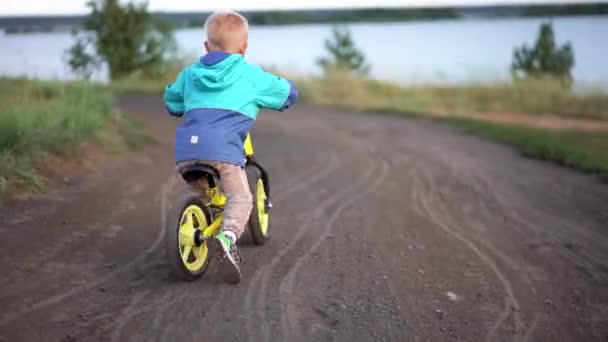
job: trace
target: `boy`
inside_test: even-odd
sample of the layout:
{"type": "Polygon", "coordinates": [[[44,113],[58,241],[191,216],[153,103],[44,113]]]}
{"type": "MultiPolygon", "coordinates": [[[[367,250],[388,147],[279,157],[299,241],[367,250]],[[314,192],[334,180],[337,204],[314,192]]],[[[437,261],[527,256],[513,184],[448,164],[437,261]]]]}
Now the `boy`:
{"type": "Polygon", "coordinates": [[[209,241],[209,249],[220,256],[220,271],[226,281],[237,284],[240,280],[240,273],[237,241],[245,229],[253,204],[244,169],[244,140],[261,108],[283,111],[297,101],[297,91],[293,83],[264,71],[246,62],[244,56],[248,46],[248,21],[235,11],[220,11],[212,14],[205,23],[207,38],[204,44],[207,53],[197,62],[181,71],[174,83],[167,86],[164,96],[165,106],[171,115],[185,117],[176,132],[175,156],[178,170],[193,163],[200,163],[212,166],[218,170],[220,175],[220,185],[227,198],[222,227],[217,235],[209,241]]]}

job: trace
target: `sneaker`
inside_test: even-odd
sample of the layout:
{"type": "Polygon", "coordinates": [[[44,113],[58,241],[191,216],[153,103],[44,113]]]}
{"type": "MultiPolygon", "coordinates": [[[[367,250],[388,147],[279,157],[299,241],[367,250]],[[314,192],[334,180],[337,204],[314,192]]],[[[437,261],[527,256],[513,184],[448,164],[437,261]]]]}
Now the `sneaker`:
{"type": "Polygon", "coordinates": [[[241,278],[241,274],[239,265],[241,261],[240,253],[236,244],[229,235],[222,231],[209,240],[209,247],[213,254],[218,256],[219,261],[220,273],[226,282],[233,284],[238,284],[241,278]]]}

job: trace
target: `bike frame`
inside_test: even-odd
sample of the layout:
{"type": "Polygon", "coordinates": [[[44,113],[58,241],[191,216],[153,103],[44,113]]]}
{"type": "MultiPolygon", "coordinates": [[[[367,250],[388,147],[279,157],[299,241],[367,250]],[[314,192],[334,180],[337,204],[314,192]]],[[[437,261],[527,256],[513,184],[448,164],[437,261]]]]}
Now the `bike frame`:
{"type": "MultiPolygon", "coordinates": [[[[203,239],[207,239],[215,235],[221,226],[223,217],[223,211],[226,204],[226,197],[219,189],[216,181],[215,186],[208,188],[207,192],[211,200],[205,206],[216,209],[219,209],[219,213],[214,217],[212,222],[203,230],[203,239]]],[[[269,210],[272,206],[270,199],[270,185],[268,174],[264,168],[253,158],[254,151],[250,135],[247,134],[244,144],[244,149],[246,160],[246,166],[250,165],[257,168],[261,174],[267,196],[266,202],[266,209],[269,210]]]]}

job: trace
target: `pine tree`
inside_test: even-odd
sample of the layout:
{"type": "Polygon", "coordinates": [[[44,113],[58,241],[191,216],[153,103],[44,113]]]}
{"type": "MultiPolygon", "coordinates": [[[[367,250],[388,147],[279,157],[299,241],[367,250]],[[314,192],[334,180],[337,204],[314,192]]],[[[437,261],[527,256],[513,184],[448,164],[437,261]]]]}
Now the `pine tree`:
{"type": "Polygon", "coordinates": [[[560,47],[556,47],[554,32],[551,23],[542,23],[539,34],[534,46],[530,48],[524,44],[522,47],[515,49],[511,69],[512,73],[515,78],[527,77],[540,78],[550,76],[561,80],[569,85],[572,80],[571,71],[574,64],[574,56],[572,47],[569,41],[560,47]]]}
{"type": "Polygon", "coordinates": [[[332,37],[325,40],[325,47],[330,56],[320,58],[316,61],[323,69],[326,73],[327,72],[333,69],[340,69],[351,70],[363,74],[368,74],[370,67],[365,62],[365,58],[363,54],[355,45],[350,30],[342,27],[334,27],[332,31],[332,37]]]}

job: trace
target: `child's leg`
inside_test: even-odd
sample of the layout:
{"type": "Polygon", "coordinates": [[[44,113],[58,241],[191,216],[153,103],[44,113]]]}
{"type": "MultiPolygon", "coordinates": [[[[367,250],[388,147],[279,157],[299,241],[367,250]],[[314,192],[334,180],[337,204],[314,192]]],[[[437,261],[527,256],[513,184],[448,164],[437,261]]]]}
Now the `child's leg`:
{"type": "Polygon", "coordinates": [[[224,210],[223,225],[222,229],[226,231],[234,233],[237,240],[243,234],[253,206],[251,193],[248,184],[245,170],[239,166],[228,163],[214,162],[210,164],[215,167],[220,173],[220,183],[222,192],[226,195],[226,206],[224,210]]]}
{"type": "MultiPolygon", "coordinates": [[[[208,187],[207,181],[204,179],[199,179],[198,181],[192,182],[188,182],[188,186],[189,186],[191,190],[199,194],[202,201],[205,203],[209,202],[211,199],[207,193],[208,187]]],[[[201,163],[198,161],[186,161],[182,162],[178,162],[176,166],[176,170],[181,174],[183,169],[190,166],[195,165],[201,163]]]]}
{"type": "MultiPolygon", "coordinates": [[[[226,205],[224,209],[223,224],[221,232],[208,241],[208,246],[212,253],[218,253],[219,258],[220,272],[226,281],[235,284],[239,282],[241,277],[240,269],[239,265],[240,261],[240,256],[236,242],[243,233],[253,206],[252,197],[247,180],[245,170],[239,166],[233,164],[227,163],[207,161],[193,161],[189,162],[179,163],[177,167],[179,172],[183,167],[193,164],[204,164],[209,165],[217,169],[220,175],[220,183],[221,191],[226,195],[226,205]]],[[[202,197],[206,196],[206,188],[202,186],[203,181],[195,184],[190,184],[194,189],[200,192],[202,197]]]]}

